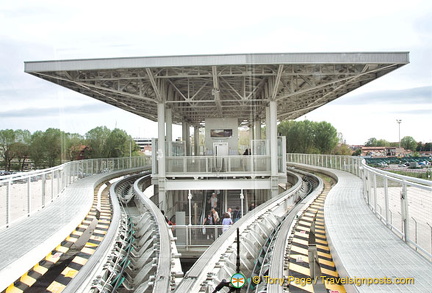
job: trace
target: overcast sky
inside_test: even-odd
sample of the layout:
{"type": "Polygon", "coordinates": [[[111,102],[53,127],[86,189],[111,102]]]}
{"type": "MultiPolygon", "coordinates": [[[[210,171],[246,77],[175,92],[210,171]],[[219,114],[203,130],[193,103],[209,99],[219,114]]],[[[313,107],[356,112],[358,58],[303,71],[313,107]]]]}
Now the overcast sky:
{"type": "Polygon", "coordinates": [[[371,137],[393,141],[398,141],[398,125],[395,119],[401,119],[401,137],[411,136],[418,141],[432,141],[432,0],[393,1],[272,1],[225,1],[96,1],[0,0],[0,129],[27,129],[33,132],[51,127],[82,134],[95,127],[104,125],[111,129],[117,127],[125,130],[134,137],[157,137],[157,124],[25,73],[24,61],[56,60],[85,58],[207,54],[303,52],[410,51],[410,64],[372,82],[300,118],[309,120],[330,122],[344,137],[348,144],[363,144],[371,137]]]}

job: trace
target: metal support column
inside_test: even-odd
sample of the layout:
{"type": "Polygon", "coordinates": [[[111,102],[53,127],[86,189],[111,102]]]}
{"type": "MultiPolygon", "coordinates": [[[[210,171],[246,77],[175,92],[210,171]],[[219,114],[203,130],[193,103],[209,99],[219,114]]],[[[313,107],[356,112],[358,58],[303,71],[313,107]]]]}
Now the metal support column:
{"type": "Polygon", "coordinates": [[[188,192],[188,198],[189,214],[189,225],[192,225],[192,194],[190,190],[188,192]]]}
{"type": "Polygon", "coordinates": [[[165,155],[170,156],[172,156],[172,140],[173,142],[172,135],[172,109],[168,108],[166,108],[165,113],[166,121],[165,125],[166,129],[166,133],[167,151],[166,149],[167,154],[165,155]]]}
{"type": "Polygon", "coordinates": [[[278,189],[278,160],[277,137],[277,101],[270,101],[269,104],[270,124],[269,122],[270,130],[270,145],[271,167],[271,196],[273,197],[277,196],[279,192],[278,189]]]}
{"type": "Polygon", "coordinates": [[[159,208],[162,210],[166,210],[165,182],[166,171],[165,148],[165,103],[158,103],[158,148],[157,152],[158,166],[158,186],[159,190],[158,194],[159,198],[159,204],[160,202],[159,208]]]}
{"type": "Polygon", "coordinates": [[[266,107],[266,139],[269,140],[270,138],[271,129],[270,120],[270,108],[268,107],[266,107]]]}
{"type": "Polygon", "coordinates": [[[182,126],[182,139],[185,143],[186,151],[186,156],[189,156],[190,154],[190,131],[189,127],[190,127],[189,123],[185,121],[183,121],[182,126]]]}
{"type": "Polygon", "coordinates": [[[254,139],[261,139],[261,120],[258,119],[254,121],[254,139]]]}
{"type": "Polygon", "coordinates": [[[199,126],[194,126],[194,156],[198,156],[199,154],[199,126]]]}

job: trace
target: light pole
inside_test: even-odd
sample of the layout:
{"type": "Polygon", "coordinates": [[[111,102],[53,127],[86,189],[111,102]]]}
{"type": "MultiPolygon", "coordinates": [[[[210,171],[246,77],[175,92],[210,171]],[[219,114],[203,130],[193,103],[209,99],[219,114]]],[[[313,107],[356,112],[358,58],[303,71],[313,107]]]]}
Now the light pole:
{"type": "Polygon", "coordinates": [[[401,119],[396,119],[397,124],[398,122],[399,128],[399,148],[401,148],[401,144],[400,131],[400,125],[402,121],[401,119]]]}

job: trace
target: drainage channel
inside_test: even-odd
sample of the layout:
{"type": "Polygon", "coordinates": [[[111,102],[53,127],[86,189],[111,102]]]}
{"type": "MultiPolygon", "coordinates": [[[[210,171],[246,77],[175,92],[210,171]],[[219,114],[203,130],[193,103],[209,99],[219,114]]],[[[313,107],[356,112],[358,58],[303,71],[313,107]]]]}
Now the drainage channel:
{"type": "Polygon", "coordinates": [[[95,251],[103,239],[109,227],[112,213],[111,205],[108,193],[109,188],[105,188],[102,193],[99,201],[98,196],[98,192],[102,184],[95,189],[93,204],[85,219],[81,223],[65,240],[54,249],[42,260],[26,273],[13,283],[5,290],[1,293],[18,292],[32,293],[43,292],[61,292],[65,289],[67,285],[83,266],[95,251]],[[101,203],[98,209],[98,202],[101,203]]]}

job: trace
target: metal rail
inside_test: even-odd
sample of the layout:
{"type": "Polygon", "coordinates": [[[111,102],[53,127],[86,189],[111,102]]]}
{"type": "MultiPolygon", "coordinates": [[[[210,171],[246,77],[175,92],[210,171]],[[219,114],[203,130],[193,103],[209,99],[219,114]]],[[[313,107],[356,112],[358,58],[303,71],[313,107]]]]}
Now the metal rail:
{"type": "Polygon", "coordinates": [[[303,154],[287,154],[287,160],[288,164],[297,163],[340,170],[349,172],[361,178],[363,182],[363,195],[366,203],[378,218],[392,231],[399,237],[421,254],[432,262],[432,219],[430,211],[432,208],[431,196],[432,192],[432,181],[405,176],[370,167],[366,163],[364,159],[359,157],[327,155],[303,154]]]}
{"type": "Polygon", "coordinates": [[[90,276],[85,280],[81,280],[81,287],[68,288],[72,290],[87,290],[91,287],[90,292],[115,292],[121,287],[125,290],[132,292],[168,292],[175,286],[176,278],[181,277],[182,273],[180,263],[172,235],[165,223],[165,219],[155,204],[143,194],[143,190],[151,184],[151,175],[149,171],[145,174],[135,175],[123,179],[113,184],[110,189],[113,208],[112,230],[104,243],[105,255],[101,256],[96,267],[88,268],[90,276]],[[127,214],[131,206],[139,211],[139,215],[127,214]],[[121,206],[128,202],[128,206],[121,206]]]}
{"type": "MultiPolygon", "coordinates": [[[[271,252],[271,256],[267,258],[268,260],[266,267],[268,271],[266,274],[262,271],[259,276],[284,276],[284,263],[286,248],[289,243],[288,239],[298,218],[315,198],[321,193],[324,188],[323,182],[321,178],[314,176],[314,178],[318,181],[317,184],[311,192],[297,205],[290,211],[282,223],[275,240],[274,248],[271,252]]],[[[257,287],[258,292],[280,293],[284,292],[283,286],[272,286],[266,283],[262,283],[266,286],[257,287]]],[[[308,177],[311,177],[310,173],[308,177]]]]}
{"type": "Polygon", "coordinates": [[[0,176],[0,208],[0,225],[0,229],[6,228],[22,219],[31,215],[40,210],[60,196],[64,189],[77,180],[96,174],[147,166],[150,162],[150,158],[146,157],[127,157],[123,158],[115,158],[82,160],[69,162],[55,167],[37,171],[23,172],[15,174],[0,176]],[[14,205],[19,206],[19,209],[13,209],[14,205]]]}
{"type": "MultiPolygon", "coordinates": [[[[116,196],[113,196],[114,192],[115,184],[110,186],[110,196],[112,207],[112,217],[110,226],[102,242],[94,254],[91,256],[86,264],[71,281],[62,293],[82,292],[84,289],[89,287],[92,281],[101,271],[103,266],[110,255],[115,249],[115,245],[120,233],[122,230],[122,224],[124,224],[124,219],[122,216],[120,205],[116,196]]],[[[131,170],[126,170],[123,172],[117,172],[115,177],[120,177],[131,173],[131,170]]],[[[149,167],[136,169],[136,171],[148,170],[152,167],[148,166],[149,167]]],[[[114,176],[110,176],[108,180],[115,178],[114,176]]],[[[101,185],[104,182],[100,182],[101,185]]]]}

